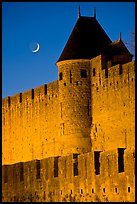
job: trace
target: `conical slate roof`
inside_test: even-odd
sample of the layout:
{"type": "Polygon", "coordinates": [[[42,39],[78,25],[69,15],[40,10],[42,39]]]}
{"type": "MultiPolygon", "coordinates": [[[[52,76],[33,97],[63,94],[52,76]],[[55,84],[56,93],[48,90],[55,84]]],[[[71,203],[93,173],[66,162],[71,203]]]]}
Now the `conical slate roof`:
{"type": "Polygon", "coordinates": [[[112,42],[103,29],[96,19],[95,17],[88,17],[80,16],[77,21],[67,42],[62,53],[61,54],[57,62],[65,60],[78,59],[90,59],[100,54],[105,47],[112,42]]]}

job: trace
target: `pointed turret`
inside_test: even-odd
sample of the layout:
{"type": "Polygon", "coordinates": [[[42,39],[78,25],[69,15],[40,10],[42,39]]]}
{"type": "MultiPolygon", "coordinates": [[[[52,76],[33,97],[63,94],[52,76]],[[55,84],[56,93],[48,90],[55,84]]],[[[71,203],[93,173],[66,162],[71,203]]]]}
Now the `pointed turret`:
{"type": "Polygon", "coordinates": [[[81,14],[80,13],[80,5],[78,8],[78,17],[79,19],[81,14]]]}
{"type": "Polygon", "coordinates": [[[94,18],[96,18],[96,7],[94,7],[94,18]]]}
{"type": "Polygon", "coordinates": [[[122,33],[120,31],[120,41],[122,41],[122,33]]]}
{"type": "Polygon", "coordinates": [[[80,59],[90,59],[100,54],[101,54],[103,48],[105,47],[112,42],[101,26],[98,22],[95,17],[90,17],[80,16],[80,7],[78,11],[79,17],[68,40],[57,62],[65,60],[80,59]]]}

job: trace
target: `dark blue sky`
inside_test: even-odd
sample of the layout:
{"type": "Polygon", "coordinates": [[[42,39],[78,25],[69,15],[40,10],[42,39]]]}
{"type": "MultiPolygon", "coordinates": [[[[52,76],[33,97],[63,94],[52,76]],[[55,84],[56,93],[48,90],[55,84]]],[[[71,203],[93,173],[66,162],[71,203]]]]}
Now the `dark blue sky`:
{"type": "Polygon", "coordinates": [[[135,30],[135,2],[42,2],[14,2],[16,3],[3,2],[2,5],[2,97],[4,98],[8,96],[16,94],[56,80],[58,77],[58,71],[55,64],[59,57],[70,35],[78,17],[78,6],[80,5],[82,16],[93,16],[94,7],[96,7],[98,21],[113,42],[119,38],[119,33],[122,32],[122,39],[127,42],[130,38],[130,32],[135,30]],[[40,50],[36,53],[31,53],[30,44],[37,41],[40,45],[40,50]]]}

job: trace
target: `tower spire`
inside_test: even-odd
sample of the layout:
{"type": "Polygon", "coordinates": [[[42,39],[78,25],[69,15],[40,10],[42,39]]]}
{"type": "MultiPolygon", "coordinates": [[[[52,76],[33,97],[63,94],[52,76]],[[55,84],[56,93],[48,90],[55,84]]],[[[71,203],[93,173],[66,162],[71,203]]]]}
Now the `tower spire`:
{"type": "Polygon", "coordinates": [[[94,18],[96,18],[96,7],[94,7],[94,18]]]}
{"type": "Polygon", "coordinates": [[[120,31],[120,42],[122,39],[122,33],[120,31]]]}
{"type": "Polygon", "coordinates": [[[78,18],[80,18],[80,6],[79,4],[78,11],[78,18]]]}

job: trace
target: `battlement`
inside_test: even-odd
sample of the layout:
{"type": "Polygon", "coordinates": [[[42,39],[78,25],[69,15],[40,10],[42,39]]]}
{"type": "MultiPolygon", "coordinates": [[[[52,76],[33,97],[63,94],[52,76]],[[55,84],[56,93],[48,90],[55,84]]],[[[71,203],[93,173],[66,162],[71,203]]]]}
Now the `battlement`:
{"type": "Polygon", "coordinates": [[[118,149],[112,149],[114,150],[103,152],[97,152],[97,151],[79,155],[75,154],[63,157],[52,157],[40,160],[35,160],[23,163],[18,163],[11,165],[4,165],[2,168],[2,172],[3,180],[2,178],[3,192],[3,201],[9,200],[16,201],[86,201],[85,198],[88,201],[120,201],[121,197],[125,201],[130,201],[134,200],[134,175],[135,173],[132,167],[134,163],[134,150],[130,151],[127,149],[124,150],[124,163],[118,161],[122,159],[118,149]],[[128,177],[125,175],[129,175],[128,177]]]}
{"type": "Polygon", "coordinates": [[[48,84],[45,84],[41,86],[37,87],[33,89],[27,90],[29,91],[22,92],[18,94],[16,94],[12,96],[7,97],[2,99],[2,105],[6,108],[18,105],[25,102],[26,100],[30,102],[36,102],[44,100],[45,97],[54,98],[52,97],[57,98],[58,96],[58,81],[55,81],[48,84]]]}
{"type": "Polygon", "coordinates": [[[97,92],[102,89],[102,91],[106,89],[104,88],[107,87],[107,91],[109,92],[112,88],[117,88],[117,86],[122,86],[126,84],[127,84],[131,85],[134,81],[135,73],[135,61],[133,61],[123,64],[119,64],[112,66],[108,66],[107,62],[105,61],[105,57],[104,55],[100,55],[91,60],[91,81],[93,89],[94,91],[96,87],[96,90],[97,92]],[[105,68],[104,66],[105,64],[105,68]]]}

